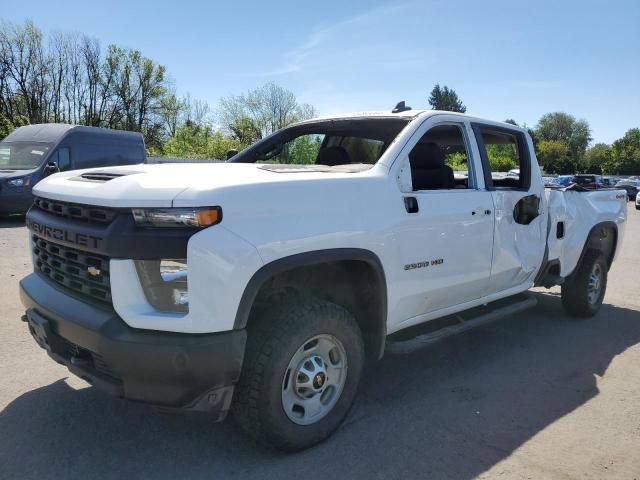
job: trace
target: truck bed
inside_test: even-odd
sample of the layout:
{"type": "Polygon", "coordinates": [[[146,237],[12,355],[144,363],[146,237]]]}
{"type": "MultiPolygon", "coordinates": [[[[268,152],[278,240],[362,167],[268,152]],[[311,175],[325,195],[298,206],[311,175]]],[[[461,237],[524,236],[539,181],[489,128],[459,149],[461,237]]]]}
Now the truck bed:
{"type": "MultiPolygon", "coordinates": [[[[618,237],[621,239],[624,232],[627,210],[626,191],[619,189],[582,191],[574,190],[568,190],[546,189],[546,200],[549,210],[548,253],[548,261],[558,261],[560,265],[560,277],[567,277],[573,272],[581,256],[585,242],[592,230],[607,225],[615,224],[618,237]]],[[[612,238],[605,240],[616,242],[619,238],[612,238]]]]}

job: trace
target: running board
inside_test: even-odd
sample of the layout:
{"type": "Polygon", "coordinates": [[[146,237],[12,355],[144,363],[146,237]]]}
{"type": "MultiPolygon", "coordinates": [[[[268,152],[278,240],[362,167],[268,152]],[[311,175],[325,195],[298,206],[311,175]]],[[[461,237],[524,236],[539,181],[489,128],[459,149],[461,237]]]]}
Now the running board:
{"type": "Polygon", "coordinates": [[[495,321],[533,307],[537,305],[538,300],[528,294],[523,294],[497,301],[482,307],[478,307],[441,318],[426,322],[420,325],[396,332],[387,338],[385,351],[394,354],[407,354],[451,336],[495,321]]]}

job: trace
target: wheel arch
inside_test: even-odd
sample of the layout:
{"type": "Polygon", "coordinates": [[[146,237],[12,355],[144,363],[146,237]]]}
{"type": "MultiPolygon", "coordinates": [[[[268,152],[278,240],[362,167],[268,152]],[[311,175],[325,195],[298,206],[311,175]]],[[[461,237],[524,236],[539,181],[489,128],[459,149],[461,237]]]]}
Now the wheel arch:
{"type": "Polygon", "coordinates": [[[353,248],[341,248],[311,251],[292,255],[275,260],[263,266],[254,273],[244,290],[237,311],[234,323],[234,329],[246,328],[250,323],[251,317],[261,294],[279,279],[286,279],[285,284],[297,280],[302,284],[306,282],[316,286],[311,292],[314,296],[328,300],[342,306],[355,316],[363,334],[367,358],[377,359],[383,356],[386,336],[387,312],[387,287],[386,278],[382,264],[377,255],[370,250],[353,248]],[[318,288],[318,284],[325,280],[328,288],[318,288]],[[341,271],[344,275],[332,275],[341,271]]]}
{"type": "Polygon", "coordinates": [[[610,268],[616,253],[618,242],[618,227],[616,223],[612,221],[606,221],[595,224],[592,228],[587,236],[577,263],[572,272],[567,278],[571,278],[575,273],[582,262],[586,253],[590,249],[597,249],[603,252],[607,261],[608,268],[610,268]],[[613,234],[610,237],[608,234],[609,232],[613,234]]]}

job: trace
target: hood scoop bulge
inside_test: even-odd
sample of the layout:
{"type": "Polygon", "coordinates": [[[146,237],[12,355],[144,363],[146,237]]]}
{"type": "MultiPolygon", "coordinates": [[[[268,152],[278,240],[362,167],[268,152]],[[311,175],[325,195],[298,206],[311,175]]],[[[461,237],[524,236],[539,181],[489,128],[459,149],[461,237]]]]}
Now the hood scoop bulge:
{"type": "Polygon", "coordinates": [[[144,172],[132,171],[106,172],[94,171],[82,174],[76,177],[70,178],[70,180],[92,182],[102,183],[121,177],[144,172]]]}

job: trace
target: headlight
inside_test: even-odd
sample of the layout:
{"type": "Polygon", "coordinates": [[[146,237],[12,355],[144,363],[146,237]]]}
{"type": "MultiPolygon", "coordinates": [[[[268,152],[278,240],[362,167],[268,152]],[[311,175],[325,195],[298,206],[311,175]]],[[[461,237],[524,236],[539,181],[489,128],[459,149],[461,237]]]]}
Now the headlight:
{"type": "Polygon", "coordinates": [[[9,180],[8,180],[7,184],[13,187],[18,187],[29,186],[31,177],[27,176],[25,177],[17,178],[9,180]]]}
{"type": "Polygon", "coordinates": [[[141,209],[139,208],[131,209],[136,223],[143,226],[164,227],[189,227],[202,228],[214,225],[218,223],[222,220],[222,209],[218,206],[214,207],[188,208],[159,208],[141,209]]]}
{"type": "Polygon", "coordinates": [[[138,273],[147,301],[158,310],[169,312],[188,312],[189,303],[188,294],[188,273],[186,259],[164,259],[160,260],[139,260],[135,262],[138,273]]]}

